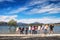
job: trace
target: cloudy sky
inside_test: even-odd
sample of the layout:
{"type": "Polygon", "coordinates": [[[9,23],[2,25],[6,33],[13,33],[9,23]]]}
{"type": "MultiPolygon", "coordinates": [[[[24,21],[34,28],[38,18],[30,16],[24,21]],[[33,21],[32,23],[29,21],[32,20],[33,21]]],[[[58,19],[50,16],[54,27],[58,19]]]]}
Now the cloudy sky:
{"type": "Polygon", "coordinates": [[[0,0],[0,21],[4,21],[7,22],[12,19],[16,20],[17,22],[30,23],[36,22],[43,23],[59,23],[60,21],[60,0],[0,0]]]}

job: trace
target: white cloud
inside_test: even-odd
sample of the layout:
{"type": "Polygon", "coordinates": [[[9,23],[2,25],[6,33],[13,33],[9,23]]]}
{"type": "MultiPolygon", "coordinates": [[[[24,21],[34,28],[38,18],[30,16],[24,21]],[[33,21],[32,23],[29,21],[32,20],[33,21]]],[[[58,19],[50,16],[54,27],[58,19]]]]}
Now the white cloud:
{"type": "Polygon", "coordinates": [[[2,15],[0,15],[0,21],[4,21],[7,22],[12,19],[16,20],[17,15],[8,16],[2,15]]]}
{"type": "Polygon", "coordinates": [[[27,23],[29,23],[27,24],[36,22],[43,23],[59,23],[60,22],[60,18],[52,18],[46,17],[42,18],[38,18],[32,19],[34,18],[28,19],[18,19],[20,20],[16,19],[17,17],[17,15],[7,16],[3,15],[1,16],[0,14],[0,21],[8,22],[9,20],[13,19],[17,21],[18,22],[27,23]]]}
{"type": "Polygon", "coordinates": [[[18,20],[18,22],[29,23],[27,24],[36,22],[43,23],[59,23],[60,22],[60,18],[42,18],[38,19],[39,18],[35,19],[24,19],[18,20]]]}
{"type": "Polygon", "coordinates": [[[29,4],[29,6],[32,6],[37,4],[42,4],[42,5],[49,2],[49,1],[52,1],[52,2],[59,2],[60,0],[33,0],[27,4],[29,4]],[[43,4],[42,3],[43,3],[43,4]]]}
{"type": "Polygon", "coordinates": [[[52,1],[60,1],[60,0],[49,0],[52,1]]]}
{"type": "Polygon", "coordinates": [[[27,7],[20,7],[22,8],[15,9],[9,12],[9,14],[13,14],[18,13],[24,11],[28,9],[27,7]]]}
{"type": "Polygon", "coordinates": [[[33,1],[29,2],[28,6],[30,6],[43,3],[49,1],[47,0],[31,0],[33,1]]]}
{"type": "Polygon", "coordinates": [[[54,8],[53,10],[49,11],[49,15],[50,14],[60,13],[60,8],[54,8]]]}
{"type": "Polygon", "coordinates": [[[49,5],[48,5],[44,7],[44,6],[41,8],[50,8],[54,7],[55,4],[53,3],[49,5]]]}
{"type": "Polygon", "coordinates": [[[48,12],[48,14],[52,14],[59,13],[60,12],[60,8],[48,8],[50,7],[46,8],[47,7],[39,9],[35,8],[33,9],[28,12],[30,14],[39,14],[48,12]]]}
{"type": "MultiPolygon", "coordinates": [[[[42,10],[42,14],[44,12],[48,12],[48,14],[51,14],[60,13],[60,8],[48,8],[50,9],[46,9],[42,10]]],[[[40,10],[39,12],[41,12],[40,10]]]]}
{"type": "Polygon", "coordinates": [[[43,8],[45,9],[41,9],[37,12],[39,13],[43,13],[53,10],[53,8],[49,9],[50,8],[43,8]]]}
{"type": "Polygon", "coordinates": [[[9,1],[9,2],[13,2],[15,0],[0,0],[0,2],[9,1]]]}
{"type": "Polygon", "coordinates": [[[29,14],[33,14],[42,13],[48,12],[53,9],[51,7],[55,4],[51,4],[49,5],[48,5],[44,7],[37,9],[39,8],[33,8],[32,10],[28,11],[29,14]]]}
{"type": "Polygon", "coordinates": [[[34,8],[26,13],[31,14],[35,14],[40,13],[44,13],[48,12],[48,14],[60,13],[60,5],[59,7],[60,3],[54,4],[55,3],[49,4],[47,3],[50,1],[58,1],[56,0],[32,0],[34,1],[30,2],[31,6],[34,5],[39,4],[41,5],[37,5],[40,7],[38,8],[34,8]],[[42,5],[39,3],[44,3],[42,5]]]}

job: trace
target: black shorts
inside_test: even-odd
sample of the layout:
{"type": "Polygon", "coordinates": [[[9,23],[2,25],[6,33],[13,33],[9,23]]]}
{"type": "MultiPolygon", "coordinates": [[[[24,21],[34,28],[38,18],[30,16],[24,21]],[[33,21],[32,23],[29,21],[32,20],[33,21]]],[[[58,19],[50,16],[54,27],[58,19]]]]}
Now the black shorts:
{"type": "Polygon", "coordinates": [[[52,27],[50,30],[51,31],[53,31],[52,27]]]}

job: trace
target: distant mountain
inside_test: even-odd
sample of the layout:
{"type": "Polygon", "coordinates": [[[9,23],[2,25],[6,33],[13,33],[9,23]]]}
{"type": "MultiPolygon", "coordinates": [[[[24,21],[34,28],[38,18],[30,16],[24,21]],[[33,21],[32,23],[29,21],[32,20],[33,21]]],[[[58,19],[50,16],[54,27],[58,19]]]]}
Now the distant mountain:
{"type": "Polygon", "coordinates": [[[7,26],[8,25],[7,22],[0,22],[0,26],[7,26]]]}
{"type": "Polygon", "coordinates": [[[33,23],[28,24],[30,25],[42,25],[44,23],[35,22],[33,23]]]}
{"type": "Polygon", "coordinates": [[[28,24],[20,22],[16,24],[19,26],[27,26],[28,24]]]}
{"type": "Polygon", "coordinates": [[[60,24],[60,23],[53,23],[56,24],[60,24]]]}
{"type": "MultiPolygon", "coordinates": [[[[8,23],[6,22],[0,22],[0,26],[8,26],[8,23]]],[[[29,24],[18,22],[20,23],[17,23],[18,26],[25,26],[29,24]]]]}
{"type": "Polygon", "coordinates": [[[60,23],[53,23],[56,25],[60,25],[60,23]]]}
{"type": "Polygon", "coordinates": [[[42,24],[44,23],[35,22],[33,23],[30,24],[42,24]]]}
{"type": "MultiPolygon", "coordinates": [[[[34,25],[42,25],[43,23],[36,22],[28,24],[26,23],[18,22],[17,25],[19,26],[23,26],[34,25]]],[[[8,23],[6,22],[0,22],[0,26],[8,26],[8,23]]],[[[60,23],[48,23],[51,24],[60,25],[60,23]]]]}

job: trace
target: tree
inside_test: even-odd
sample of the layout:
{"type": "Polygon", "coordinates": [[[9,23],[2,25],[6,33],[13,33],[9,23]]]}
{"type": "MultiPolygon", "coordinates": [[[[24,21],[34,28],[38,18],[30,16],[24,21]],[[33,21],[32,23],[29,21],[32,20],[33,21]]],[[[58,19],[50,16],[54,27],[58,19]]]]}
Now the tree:
{"type": "Polygon", "coordinates": [[[12,19],[12,21],[11,19],[8,23],[9,29],[11,32],[11,27],[14,26],[16,31],[17,22],[16,21],[12,19]]]}

